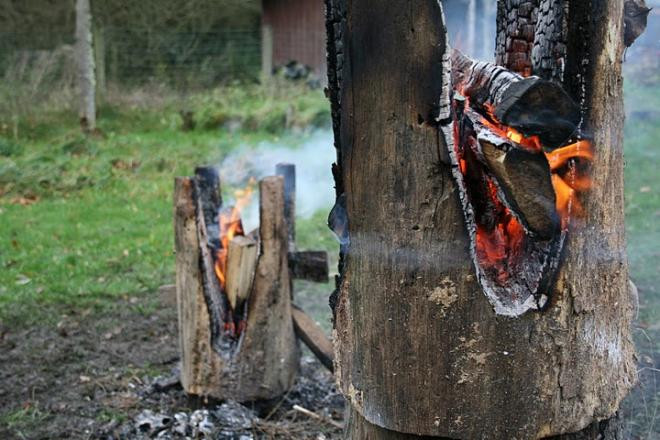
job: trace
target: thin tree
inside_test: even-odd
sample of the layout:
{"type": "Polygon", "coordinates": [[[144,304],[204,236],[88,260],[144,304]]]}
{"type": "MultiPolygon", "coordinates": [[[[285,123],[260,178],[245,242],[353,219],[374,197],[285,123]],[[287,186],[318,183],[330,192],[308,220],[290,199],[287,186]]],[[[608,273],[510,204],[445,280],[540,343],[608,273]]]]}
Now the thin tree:
{"type": "MultiPolygon", "coordinates": [[[[630,327],[634,300],[629,293],[623,217],[622,91],[623,3],[617,0],[553,1],[499,0],[497,65],[475,64],[450,49],[439,1],[411,2],[400,0],[327,0],[329,90],[338,160],[334,168],[338,200],[328,220],[342,242],[337,289],[331,298],[335,322],[336,369],[339,384],[351,407],[346,439],[411,439],[428,436],[462,439],[528,439],[561,437],[567,439],[621,439],[618,407],[636,380],[630,327]],[[559,190],[548,185],[550,164],[559,165],[555,158],[546,159],[539,145],[557,147],[567,132],[595,150],[590,167],[591,188],[581,200],[582,218],[572,218],[578,202],[568,203],[569,222],[560,226],[554,212],[524,207],[545,206],[543,200],[559,201],[559,190]],[[499,251],[509,252],[521,242],[497,243],[491,258],[478,232],[490,222],[489,230],[520,236],[522,229],[530,246],[542,246],[519,263],[501,258],[499,251]],[[482,142],[498,160],[485,153],[466,161],[456,161],[457,147],[478,149],[482,142]],[[487,168],[471,185],[492,182],[480,192],[467,193],[461,175],[487,168]],[[527,118],[520,130],[493,132],[490,126],[509,117],[514,125],[516,116],[527,118]],[[505,215],[516,228],[502,232],[492,215],[505,215]],[[489,134],[462,145],[463,133],[477,130],[489,134]],[[494,138],[519,145],[493,151],[494,138]],[[482,258],[499,261],[500,267],[483,269],[482,258]],[[517,206],[496,204],[512,195],[517,206]],[[547,80],[525,77],[537,72],[547,80]],[[536,152],[527,154],[520,141],[536,152]]],[[[568,180],[568,194],[584,182],[576,179],[568,180]]],[[[566,159],[567,172],[575,172],[578,160],[566,159]]]]}
{"type": "Polygon", "coordinates": [[[94,59],[92,25],[92,17],[90,5],[90,0],[76,0],[76,58],[78,66],[79,110],[80,121],[83,131],[88,132],[95,130],[96,126],[96,88],[94,59]]]}

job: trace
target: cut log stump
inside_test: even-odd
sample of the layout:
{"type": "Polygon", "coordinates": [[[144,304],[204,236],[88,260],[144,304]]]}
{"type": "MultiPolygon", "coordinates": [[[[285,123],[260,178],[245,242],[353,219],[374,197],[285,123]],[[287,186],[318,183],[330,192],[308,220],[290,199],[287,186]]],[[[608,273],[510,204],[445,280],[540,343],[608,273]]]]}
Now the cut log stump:
{"type": "MultiPolygon", "coordinates": [[[[198,178],[176,178],[174,201],[175,212],[176,284],[182,360],[181,382],[185,391],[189,394],[219,399],[232,399],[241,402],[270,399],[285,393],[292,384],[298,369],[300,352],[294,331],[291,313],[290,271],[288,265],[288,228],[284,216],[284,183],[282,177],[268,177],[260,182],[260,210],[259,247],[254,276],[244,308],[245,327],[236,339],[223,331],[232,319],[232,311],[236,312],[241,308],[237,300],[233,311],[224,295],[214,272],[214,264],[208,239],[203,206],[200,188],[204,186],[198,178]]],[[[231,244],[242,249],[236,258],[250,260],[252,244],[240,240],[231,244]]],[[[241,267],[239,276],[250,278],[250,269],[241,267]]],[[[246,294],[243,287],[235,291],[236,299],[246,294]]]]}

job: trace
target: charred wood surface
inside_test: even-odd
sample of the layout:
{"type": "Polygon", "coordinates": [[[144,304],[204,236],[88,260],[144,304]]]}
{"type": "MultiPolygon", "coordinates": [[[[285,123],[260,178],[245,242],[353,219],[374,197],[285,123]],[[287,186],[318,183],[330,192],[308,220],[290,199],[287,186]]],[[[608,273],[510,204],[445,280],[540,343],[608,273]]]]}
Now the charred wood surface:
{"type": "MultiPolygon", "coordinates": [[[[589,429],[590,438],[598,438],[590,426],[613,415],[635,380],[629,325],[632,310],[628,299],[623,237],[621,121],[611,122],[611,115],[621,115],[620,85],[621,44],[606,35],[623,35],[623,6],[615,1],[570,3],[565,78],[583,83],[566,83],[569,94],[587,112],[580,115],[594,132],[594,143],[603,149],[594,163],[596,188],[585,202],[587,227],[572,234],[565,264],[554,289],[553,302],[544,312],[533,312],[514,319],[497,316],[478,284],[471,261],[470,246],[444,135],[437,130],[451,122],[447,107],[450,97],[447,42],[439,5],[432,1],[412,5],[402,0],[328,0],[329,92],[331,99],[338,161],[334,169],[338,198],[332,218],[333,230],[345,228],[335,303],[336,376],[359,422],[349,424],[345,438],[376,438],[411,439],[413,435],[471,439],[542,438],[589,429]]],[[[524,28],[527,54],[531,51],[534,35],[524,28]]]]}
{"type": "Polygon", "coordinates": [[[647,26],[647,21],[651,8],[648,8],[645,0],[626,0],[624,6],[624,43],[626,47],[630,47],[634,42],[645,30],[647,26]]]}
{"type": "Polygon", "coordinates": [[[284,180],[285,210],[285,217],[287,224],[290,251],[295,251],[295,234],[296,212],[295,206],[296,188],[296,169],[295,165],[286,163],[281,163],[276,165],[276,175],[282,176],[284,180]]]}
{"type": "Polygon", "coordinates": [[[524,76],[529,76],[532,72],[532,65],[531,54],[535,39],[535,34],[540,0],[498,0],[497,12],[496,63],[524,76]]]}
{"type": "Polygon", "coordinates": [[[563,79],[566,53],[567,25],[567,19],[569,0],[540,0],[533,45],[531,52],[532,68],[532,73],[547,80],[552,80],[561,83],[563,79]]]}

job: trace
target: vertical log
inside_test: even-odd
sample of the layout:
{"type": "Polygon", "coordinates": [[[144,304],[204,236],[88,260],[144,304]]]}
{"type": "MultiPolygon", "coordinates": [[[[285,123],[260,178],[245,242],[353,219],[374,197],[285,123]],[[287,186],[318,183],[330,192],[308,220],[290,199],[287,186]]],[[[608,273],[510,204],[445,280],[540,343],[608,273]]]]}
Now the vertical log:
{"type": "Polygon", "coordinates": [[[204,290],[204,278],[200,266],[201,256],[198,228],[196,199],[193,180],[188,178],[177,178],[175,182],[174,197],[174,219],[176,259],[176,280],[179,334],[179,343],[182,361],[181,380],[184,390],[193,395],[211,395],[213,389],[217,388],[223,361],[215,352],[212,346],[212,334],[217,323],[212,323],[210,309],[204,290]]]}
{"type": "Polygon", "coordinates": [[[90,0],[76,0],[76,56],[78,67],[79,107],[79,113],[81,125],[84,131],[93,131],[96,127],[95,79],[94,54],[92,40],[92,20],[90,4],[90,0]]]}
{"type": "MultiPolygon", "coordinates": [[[[579,84],[594,89],[578,101],[592,109],[584,121],[595,130],[595,146],[604,150],[594,164],[596,188],[585,202],[588,227],[572,232],[568,254],[548,310],[509,319],[496,315],[477,283],[470,261],[469,242],[448,158],[445,137],[438,134],[438,125],[445,128],[450,121],[446,105],[450,97],[446,36],[440,6],[433,1],[412,5],[402,0],[328,0],[329,78],[338,161],[334,169],[338,195],[335,213],[346,211],[339,223],[349,229],[340,257],[340,276],[335,301],[336,370],[340,386],[355,412],[345,437],[407,439],[412,435],[458,438],[543,438],[585,430],[574,438],[595,438],[616,410],[634,382],[635,372],[629,327],[631,306],[627,291],[627,271],[624,253],[619,122],[606,126],[607,114],[620,114],[620,43],[604,34],[621,35],[621,6],[614,0],[575,6],[568,24],[590,28],[588,57],[571,61],[570,38],[567,71],[579,67],[595,82],[579,84]]],[[[519,16],[533,18],[534,2],[517,2],[529,9],[519,16]]],[[[530,29],[525,27],[525,54],[531,51],[530,29]]],[[[519,69],[515,56],[506,61],[519,69]]],[[[575,34],[574,45],[585,37],[575,34]]]]}

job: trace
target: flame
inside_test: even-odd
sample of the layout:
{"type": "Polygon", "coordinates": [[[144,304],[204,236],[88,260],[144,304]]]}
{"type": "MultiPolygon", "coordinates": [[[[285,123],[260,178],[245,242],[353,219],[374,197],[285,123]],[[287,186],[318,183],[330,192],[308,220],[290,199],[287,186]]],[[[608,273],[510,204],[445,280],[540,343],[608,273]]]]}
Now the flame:
{"type": "MultiPolygon", "coordinates": [[[[545,154],[551,169],[553,186],[556,194],[556,208],[561,217],[562,228],[567,228],[571,217],[578,218],[584,216],[584,211],[578,199],[578,195],[591,189],[592,185],[591,178],[586,174],[579,171],[575,165],[576,161],[592,162],[594,158],[594,152],[591,142],[587,140],[579,140],[574,143],[554,150],[545,154]]],[[[538,136],[527,137],[513,128],[505,126],[498,121],[494,114],[494,108],[489,102],[484,105],[489,118],[483,117],[481,122],[497,135],[508,139],[527,150],[533,152],[543,152],[543,146],[538,136]]]]}
{"type": "Polygon", "coordinates": [[[521,133],[513,128],[505,126],[498,121],[494,114],[494,107],[489,103],[485,103],[484,106],[490,119],[486,118],[482,118],[482,123],[498,136],[509,139],[518,145],[531,152],[538,152],[542,151],[542,145],[539,137],[535,135],[526,137],[521,133]]]}
{"type": "Polygon", "coordinates": [[[244,232],[240,215],[243,209],[249,204],[253,194],[256,181],[253,177],[244,189],[237,190],[234,195],[236,200],[235,205],[227,212],[221,212],[219,216],[220,236],[221,248],[217,251],[214,269],[223,292],[226,286],[226,277],[227,253],[229,244],[232,239],[237,236],[244,235],[244,232]]]}
{"type": "Polygon", "coordinates": [[[592,180],[587,174],[580,171],[575,162],[580,160],[589,162],[594,159],[594,153],[591,142],[584,140],[579,141],[546,154],[552,173],[552,183],[555,190],[557,210],[561,217],[562,228],[567,228],[571,217],[580,218],[584,216],[584,210],[578,198],[579,193],[587,192],[592,186],[592,180]]]}
{"type": "Polygon", "coordinates": [[[556,171],[567,163],[570,159],[581,158],[590,161],[595,157],[589,141],[581,140],[575,143],[555,150],[550,153],[545,153],[552,171],[556,171]]]}

